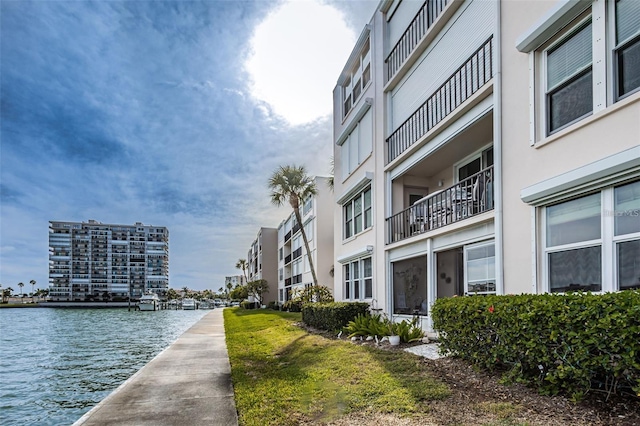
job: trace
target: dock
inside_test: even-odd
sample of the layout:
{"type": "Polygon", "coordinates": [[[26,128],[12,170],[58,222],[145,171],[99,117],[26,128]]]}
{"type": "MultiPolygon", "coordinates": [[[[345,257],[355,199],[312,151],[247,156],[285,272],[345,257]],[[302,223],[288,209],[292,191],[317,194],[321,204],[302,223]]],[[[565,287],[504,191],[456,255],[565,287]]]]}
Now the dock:
{"type": "Polygon", "coordinates": [[[121,385],[102,401],[77,421],[73,426],[114,425],[152,425],[156,426],[173,425],[237,425],[238,421],[231,378],[230,366],[225,339],[223,309],[214,309],[203,317],[172,344],[121,385]]]}

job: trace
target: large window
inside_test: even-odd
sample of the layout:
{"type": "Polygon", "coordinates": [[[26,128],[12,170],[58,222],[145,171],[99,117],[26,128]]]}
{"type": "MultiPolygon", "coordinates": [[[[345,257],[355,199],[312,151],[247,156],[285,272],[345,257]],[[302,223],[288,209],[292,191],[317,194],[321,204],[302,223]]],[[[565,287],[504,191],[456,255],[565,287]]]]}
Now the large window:
{"type": "Polygon", "coordinates": [[[640,2],[637,0],[616,0],[615,7],[616,46],[614,51],[617,83],[617,98],[623,97],[640,89],[640,2]]]}
{"type": "Polygon", "coordinates": [[[344,265],[344,300],[357,300],[370,299],[373,297],[372,293],[373,289],[372,276],[372,260],[371,256],[366,258],[357,260],[344,265]]]}
{"type": "Polygon", "coordinates": [[[611,291],[635,288],[640,288],[640,180],[605,189],[593,194],[545,207],[545,254],[546,276],[549,292],[563,292],[579,290],[592,291],[611,291]]]}
{"type": "Polygon", "coordinates": [[[548,133],[552,133],[592,112],[593,108],[592,53],[592,26],[590,21],[580,26],[566,37],[550,48],[546,53],[547,115],[548,133]]]}
{"type": "Polygon", "coordinates": [[[594,114],[627,97],[640,92],[640,0],[604,0],[589,2],[575,2],[585,6],[585,10],[572,22],[566,21],[570,14],[559,15],[553,25],[546,21],[527,33],[518,48],[533,55],[534,66],[530,67],[532,84],[535,89],[531,94],[533,98],[531,102],[535,118],[533,143],[559,131],[594,114]],[[562,28],[553,35],[552,28],[562,28]]]}
{"type": "Polygon", "coordinates": [[[372,225],[372,209],[371,188],[368,188],[356,196],[343,206],[344,218],[344,235],[345,239],[349,238],[358,234],[371,227],[372,225]]]}
{"type": "Polygon", "coordinates": [[[640,289],[640,181],[631,183],[614,188],[614,238],[618,289],[640,289]]]}
{"type": "Polygon", "coordinates": [[[465,246],[464,250],[465,268],[465,293],[469,295],[496,294],[495,263],[495,245],[493,241],[489,243],[483,243],[471,246],[465,246]]]}
{"type": "Polygon", "coordinates": [[[347,115],[360,97],[366,87],[371,80],[370,49],[370,43],[368,39],[364,45],[359,56],[351,69],[349,77],[346,79],[342,86],[343,106],[343,118],[347,115]]]}
{"type": "Polygon", "coordinates": [[[393,312],[396,314],[413,314],[417,313],[426,315],[428,310],[427,295],[427,259],[425,255],[392,263],[393,281],[393,312]]]}

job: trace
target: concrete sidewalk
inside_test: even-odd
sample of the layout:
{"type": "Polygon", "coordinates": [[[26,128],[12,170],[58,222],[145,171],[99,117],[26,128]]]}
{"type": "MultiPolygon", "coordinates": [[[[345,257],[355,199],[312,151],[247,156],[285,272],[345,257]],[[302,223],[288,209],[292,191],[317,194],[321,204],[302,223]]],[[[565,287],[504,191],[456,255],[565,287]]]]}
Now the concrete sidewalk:
{"type": "Polygon", "coordinates": [[[162,352],[76,422],[73,426],[106,425],[152,425],[156,426],[171,425],[237,425],[238,423],[225,338],[222,309],[215,309],[206,315],[182,335],[169,347],[162,352]]]}

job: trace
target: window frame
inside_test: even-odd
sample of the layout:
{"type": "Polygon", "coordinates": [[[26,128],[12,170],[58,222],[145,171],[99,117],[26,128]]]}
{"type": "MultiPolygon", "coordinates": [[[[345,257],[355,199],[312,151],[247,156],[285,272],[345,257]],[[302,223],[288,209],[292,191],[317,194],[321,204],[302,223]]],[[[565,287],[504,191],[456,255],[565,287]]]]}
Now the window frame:
{"type": "MultiPolygon", "coordinates": [[[[495,266],[496,253],[495,252],[495,240],[491,239],[491,240],[484,241],[473,244],[467,244],[463,246],[463,290],[465,295],[497,295],[497,280],[495,266]],[[494,266],[493,271],[493,279],[494,291],[472,292],[469,291],[469,270],[468,266],[469,262],[469,251],[481,248],[487,247],[492,245],[494,248],[493,262],[494,266]]],[[[482,259],[487,259],[490,257],[486,257],[482,259]]]]}
{"type": "Polygon", "coordinates": [[[354,108],[357,103],[362,97],[372,80],[371,53],[371,37],[369,36],[364,43],[353,65],[350,69],[349,73],[341,87],[341,91],[342,97],[341,101],[342,109],[342,119],[344,120],[354,108]]]}
{"type": "Polygon", "coordinates": [[[373,216],[373,194],[371,185],[369,185],[352,197],[342,205],[342,215],[343,241],[351,239],[365,232],[369,229],[373,228],[374,219],[373,216]],[[356,216],[355,202],[359,199],[361,208],[360,213],[356,216]],[[369,198],[370,200],[369,207],[366,209],[366,199],[365,195],[368,191],[370,194],[369,198]],[[356,233],[356,222],[357,217],[360,221],[360,231],[356,233]],[[368,211],[371,222],[369,227],[365,227],[367,223],[366,219],[368,211]],[[349,216],[349,210],[351,213],[349,216]]]}
{"type": "Polygon", "coordinates": [[[610,18],[607,22],[610,30],[606,32],[609,39],[609,46],[611,65],[612,97],[612,103],[615,103],[635,94],[640,91],[640,85],[627,93],[621,94],[620,86],[621,82],[619,64],[619,55],[621,51],[634,45],[640,45],[640,28],[638,28],[634,34],[621,41],[617,41],[617,32],[618,28],[617,15],[617,0],[608,1],[608,7],[607,11],[610,18]]]}
{"type": "Polygon", "coordinates": [[[342,283],[344,292],[343,296],[343,300],[349,300],[358,301],[371,300],[373,297],[373,257],[369,255],[361,258],[354,259],[342,265],[343,269],[343,278],[342,283]],[[369,260],[371,264],[371,275],[365,275],[365,261],[369,260]],[[371,292],[370,296],[367,296],[367,281],[370,281],[371,292]]]}
{"type": "MultiPolygon", "coordinates": [[[[640,182],[640,176],[634,176],[629,178],[589,192],[571,195],[538,208],[539,214],[540,232],[538,233],[540,250],[539,252],[541,269],[541,291],[552,294],[550,279],[549,260],[549,254],[565,251],[594,247],[600,247],[601,251],[600,261],[601,279],[601,289],[592,293],[599,293],[623,291],[627,289],[620,289],[618,264],[618,245],[625,242],[640,241],[640,231],[615,236],[615,220],[616,216],[614,199],[616,188],[631,184],[640,182]],[[577,199],[600,193],[600,238],[547,247],[547,208],[556,205],[577,199]]],[[[563,292],[552,292],[558,294],[563,292]]]]}
{"type": "Polygon", "coordinates": [[[540,87],[541,94],[540,101],[541,105],[540,112],[540,116],[543,121],[542,129],[545,137],[549,137],[578,122],[595,113],[594,102],[594,60],[595,56],[593,41],[594,28],[591,8],[583,14],[571,24],[559,32],[553,37],[552,41],[543,48],[538,51],[541,58],[540,87]],[[570,39],[589,25],[591,26],[591,48],[592,56],[589,65],[582,68],[551,88],[548,87],[548,55],[570,40],[570,39]],[[567,87],[591,71],[592,102],[591,105],[591,111],[561,125],[555,129],[551,129],[551,107],[550,96],[562,89],[567,87]]]}

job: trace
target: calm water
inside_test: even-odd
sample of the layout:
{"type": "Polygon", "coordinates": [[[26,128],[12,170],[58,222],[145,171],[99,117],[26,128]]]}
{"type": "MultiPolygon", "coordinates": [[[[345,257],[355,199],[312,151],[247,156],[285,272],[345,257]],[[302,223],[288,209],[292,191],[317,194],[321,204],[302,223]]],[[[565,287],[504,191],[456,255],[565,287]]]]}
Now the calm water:
{"type": "Polygon", "coordinates": [[[68,425],[73,423],[165,348],[209,311],[202,310],[182,311],[130,312],[126,309],[74,309],[25,308],[21,309],[0,309],[0,425],[68,425]]]}

